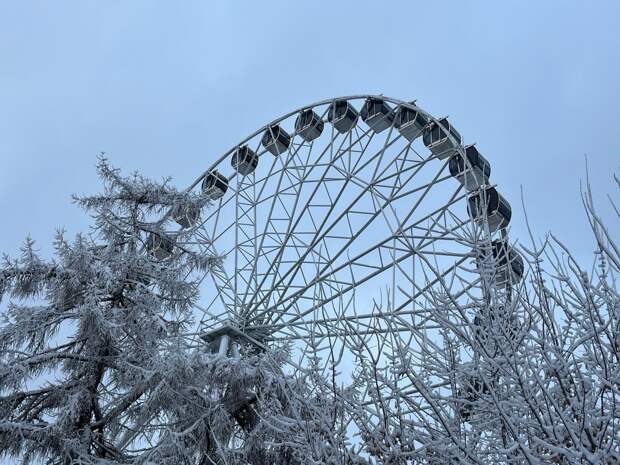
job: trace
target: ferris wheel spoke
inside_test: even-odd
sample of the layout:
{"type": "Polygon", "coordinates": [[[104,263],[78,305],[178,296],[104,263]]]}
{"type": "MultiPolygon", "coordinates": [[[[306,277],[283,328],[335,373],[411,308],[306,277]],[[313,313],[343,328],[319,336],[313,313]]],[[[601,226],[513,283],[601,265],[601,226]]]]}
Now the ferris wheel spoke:
{"type": "MultiPolygon", "coordinates": [[[[203,223],[196,233],[200,237],[204,239],[205,243],[210,244],[210,251],[215,254],[215,249],[213,246],[223,235],[233,230],[237,231],[238,221],[227,222],[227,225],[223,225],[220,216],[224,206],[233,201],[230,199],[237,199],[236,206],[238,206],[239,193],[235,193],[228,201],[224,202],[220,201],[220,207],[203,223]],[[209,223],[208,219],[212,219],[212,230],[210,234],[206,232],[206,227],[209,223]]],[[[235,283],[238,277],[238,273],[234,273],[231,277],[227,275],[225,266],[215,270],[213,281],[218,293],[222,296],[221,301],[231,314],[238,315],[237,309],[240,305],[237,289],[238,283],[235,283]]],[[[269,170],[270,174],[274,172],[277,160],[274,156],[274,159],[269,170]]],[[[267,180],[271,176],[268,174],[263,180],[261,192],[265,187],[267,180]]],[[[233,251],[237,253],[238,248],[233,248],[224,254],[225,256],[233,251]]],[[[252,198],[247,198],[247,208],[253,208],[248,204],[252,203],[252,198]]],[[[246,242],[251,243],[253,238],[246,237],[246,242]]],[[[238,254],[235,262],[238,267],[238,254]]],[[[275,199],[277,197],[275,194],[270,197],[275,199]]],[[[239,219],[243,220],[239,215],[239,219]]]]}
{"type": "MultiPolygon", "coordinates": [[[[386,245],[392,240],[401,237],[408,237],[403,233],[411,228],[419,225],[441,213],[450,205],[459,201],[462,197],[457,196],[458,191],[456,191],[446,205],[432,212],[411,225],[405,227],[404,231],[401,229],[383,241],[370,248],[331,272],[330,276],[349,265],[354,261],[359,260],[370,255],[372,257],[374,252],[379,251],[383,248],[390,247],[386,245]]],[[[364,230],[368,223],[364,227],[359,230],[357,234],[354,234],[350,240],[346,242],[333,259],[323,267],[320,273],[323,278],[328,267],[333,267],[335,258],[339,257],[364,230]]],[[[375,265],[378,261],[374,260],[369,266],[377,269],[375,265]]],[[[410,252],[409,256],[415,248],[409,242],[410,252]]],[[[379,264],[384,262],[382,255],[379,254],[379,264]]],[[[372,221],[381,212],[377,212],[368,222],[372,221]]],[[[380,271],[384,271],[389,266],[384,266],[380,271]]],[[[289,279],[288,285],[292,284],[292,279],[289,279]]],[[[425,196],[428,191],[428,188],[424,194],[425,196]]],[[[444,232],[441,237],[446,235],[444,232]]],[[[308,285],[312,286],[314,282],[308,285]]],[[[298,290],[297,294],[301,293],[298,290]]]]}
{"type": "MultiPolygon", "coordinates": [[[[329,233],[338,223],[344,219],[349,220],[349,216],[356,213],[354,206],[361,201],[365,194],[371,191],[372,187],[372,183],[367,183],[362,190],[345,209],[345,210],[336,217],[329,226],[325,228],[327,221],[330,217],[334,209],[335,202],[331,204],[324,216],[323,220],[319,226],[315,228],[318,234],[313,242],[306,251],[300,258],[300,262],[303,262],[307,255],[311,253],[318,244],[324,243],[326,238],[329,238],[329,233]],[[320,232],[324,229],[324,232],[320,232]]],[[[277,288],[288,288],[296,277],[296,273],[300,271],[300,267],[293,267],[284,273],[284,277],[289,277],[287,285],[279,281],[272,284],[272,289],[277,288]]],[[[363,226],[361,226],[361,231],[368,226],[378,217],[382,208],[377,208],[374,213],[370,213],[369,218],[363,226]]],[[[347,176],[343,185],[337,195],[336,200],[338,200],[344,191],[351,177],[347,176]]],[[[265,297],[254,304],[255,309],[266,301],[265,297]]],[[[309,202],[303,211],[311,210],[311,205],[309,202]]],[[[354,241],[357,236],[350,231],[354,241]]],[[[373,158],[379,157],[380,153],[377,153],[373,158]]],[[[345,243],[341,250],[345,249],[347,245],[345,243]]],[[[368,214],[364,212],[363,216],[368,214]]],[[[283,246],[282,252],[285,250],[283,246]]]]}
{"type": "MultiPolygon", "coordinates": [[[[287,321],[281,324],[282,326],[289,326],[296,322],[305,318],[315,310],[327,304],[345,293],[350,291],[357,286],[379,274],[379,269],[359,281],[351,284],[345,287],[344,291],[338,291],[323,300],[319,303],[302,312],[287,313],[290,317],[287,321]]],[[[408,298],[398,309],[398,313],[405,315],[415,315],[420,314],[423,312],[402,310],[413,301],[413,298],[408,298]]],[[[283,316],[283,312],[274,312],[278,317],[269,324],[276,330],[280,325],[278,322],[283,316]]],[[[456,265],[448,270],[453,271],[469,257],[465,256],[456,261],[456,265]]],[[[429,290],[428,285],[421,289],[416,283],[416,286],[419,291],[417,295],[421,295],[429,290]]],[[[345,317],[344,320],[357,320],[361,318],[357,316],[350,317],[352,318],[345,317]]],[[[437,284],[443,275],[442,273],[436,280],[432,281],[433,284],[437,284]]],[[[342,321],[342,316],[331,320],[332,321],[342,321]]],[[[297,295],[294,301],[295,302],[303,297],[297,295]]],[[[407,296],[410,296],[405,291],[401,291],[407,296]]],[[[299,325],[308,324],[303,321],[299,325]]]]}
{"type": "MultiPolygon", "coordinates": [[[[389,204],[389,198],[388,201],[383,203],[375,208],[373,213],[366,213],[367,221],[359,228],[357,232],[354,232],[350,226],[351,237],[340,249],[339,255],[340,254],[349,247],[366,228],[382,213],[384,208],[389,204]]],[[[329,238],[328,233],[343,217],[349,219],[349,215],[354,211],[351,207],[361,199],[361,194],[336,220],[323,236],[320,236],[316,242],[329,238]]],[[[432,182],[416,190],[425,190],[414,206],[412,209],[413,212],[424,199],[433,184],[432,182]]],[[[295,277],[294,273],[289,280],[289,284],[295,277]]],[[[369,189],[363,193],[372,192],[372,188],[367,188],[369,189]]],[[[434,182],[438,182],[436,178],[434,182]]]]}
{"type": "MultiPolygon", "coordinates": [[[[250,199],[249,208],[252,208],[254,213],[254,221],[251,225],[242,223],[238,217],[235,222],[236,238],[234,251],[236,264],[235,267],[235,293],[239,298],[239,309],[242,316],[244,313],[244,303],[246,295],[254,288],[259,287],[256,278],[253,272],[258,256],[258,250],[263,246],[262,242],[268,227],[266,225],[259,245],[257,242],[256,203],[255,199],[250,199]],[[242,297],[238,285],[240,276],[244,282],[244,287],[242,297]],[[238,239],[239,234],[244,235],[244,240],[250,243],[247,245],[241,245],[238,239]],[[247,232],[243,226],[251,226],[251,231],[247,232]],[[239,264],[240,257],[244,262],[239,264]]],[[[296,146],[292,145],[287,152],[286,162],[281,170],[278,178],[277,191],[281,190],[282,183],[288,181],[288,187],[294,189],[299,183],[300,179],[291,179],[290,173],[285,167],[288,162],[297,157],[298,152],[302,149],[303,144],[296,146]]],[[[272,213],[277,202],[283,204],[282,196],[289,195],[297,197],[297,192],[292,192],[273,197],[270,208],[272,213]]],[[[282,163],[280,157],[276,157],[278,163],[282,163]]],[[[237,212],[239,209],[239,202],[237,202],[237,212]]]]}
{"type": "MultiPolygon", "coordinates": [[[[282,256],[287,244],[295,232],[296,227],[298,226],[305,213],[309,214],[313,223],[311,203],[323,183],[325,183],[327,174],[333,166],[335,161],[339,159],[357,143],[363,138],[368,136],[365,132],[354,141],[349,139],[347,146],[343,149],[343,147],[348,140],[344,137],[334,156],[332,150],[335,139],[333,138],[321,154],[321,157],[326,154],[331,154],[331,162],[326,165],[324,170],[320,175],[309,198],[306,203],[301,209],[301,213],[295,221],[291,215],[288,219],[288,226],[286,230],[282,235],[283,236],[278,245],[280,251],[273,261],[271,261],[266,272],[259,285],[259,288],[264,288],[267,277],[272,274],[276,280],[279,272],[273,272],[274,269],[278,270],[277,266],[281,264],[282,256]]],[[[256,297],[256,293],[248,301],[249,306],[256,297]]],[[[271,218],[272,212],[270,212],[267,218],[271,218]]],[[[267,222],[266,227],[271,226],[270,222],[267,222]]],[[[275,285],[272,283],[271,288],[273,289],[275,285]]],[[[274,231],[278,229],[273,227],[274,231]]],[[[261,242],[261,248],[264,243],[261,242]]],[[[254,274],[257,271],[253,270],[254,274]]]]}
{"type": "MultiPolygon", "coordinates": [[[[414,314],[422,314],[426,313],[420,310],[415,312],[411,311],[407,311],[393,312],[389,310],[381,310],[363,314],[346,314],[333,317],[327,317],[319,319],[304,320],[300,320],[285,324],[277,324],[271,327],[277,330],[279,334],[275,334],[265,339],[268,341],[280,340],[281,335],[280,331],[285,328],[287,332],[294,328],[298,328],[303,333],[298,333],[296,336],[284,335],[290,339],[302,338],[307,338],[309,334],[315,334],[315,329],[320,328],[325,333],[321,333],[321,337],[333,337],[338,334],[348,331],[353,331],[350,323],[355,325],[355,331],[369,331],[377,326],[373,326],[372,321],[388,321],[392,320],[396,317],[400,318],[414,314]]],[[[400,326],[403,331],[405,327],[401,324],[400,326]]],[[[259,324],[258,328],[262,328],[259,324]]]]}
{"type": "MultiPolygon", "coordinates": [[[[334,281],[344,286],[343,290],[332,294],[329,298],[324,300],[321,304],[327,303],[343,294],[352,290],[389,269],[397,263],[401,262],[415,255],[419,256],[424,253],[424,249],[414,248],[408,248],[395,259],[390,244],[395,235],[384,240],[357,256],[326,274],[322,274],[302,289],[295,292],[285,299],[268,308],[265,312],[276,316],[269,323],[275,324],[287,315],[292,303],[302,298],[307,290],[312,287],[318,282],[324,282],[334,281]],[[351,282],[340,281],[335,274],[342,270],[350,270],[356,265],[359,273],[351,273],[351,282]],[[371,270],[365,275],[361,269],[371,270]]],[[[289,321],[294,321],[311,313],[316,306],[305,311],[300,315],[293,316],[289,321]]],[[[471,255],[469,252],[458,260],[470,259],[471,255]]],[[[460,229],[465,223],[459,224],[454,229],[460,229]]]]}
{"type": "MultiPolygon", "coordinates": [[[[275,191],[277,192],[295,195],[295,203],[294,210],[297,206],[297,202],[299,198],[299,186],[310,180],[308,178],[312,171],[321,165],[314,163],[316,164],[311,164],[309,169],[306,162],[302,176],[295,181],[297,182],[290,182],[286,189],[279,188],[275,191]]],[[[263,233],[260,238],[260,243],[257,248],[262,249],[268,246],[264,242],[266,238],[272,237],[273,233],[277,235],[278,228],[272,224],[273,215],[273,211],[276,205],[277,194],[273,196],[269,213],[267,216],[263,233]],[[269,232],[270,226],[273,230],[273,232],[269,232]]],[[[287,167],[293,158],[289,157],[286,164],[283,165],[281,172],[284,173],[287,171],[287,167]]],[[[255,261],[251,274],[255,275],[258,261],[255,261]]],[[[319,158],[321,158],[329,151],[327,146],[320,155],[319,158]]],[[[310,144],[307,158],[309,159],[312,148],[310,144]]],[[[325,171],[329,169],[329,163],[325,165],[325,171]]],[[[257,289],[263,286],[262,281],[257,287],[257,289]]],[[[279,248],[279,243],[275,246],[279,248]]],[[[244,295],[244,302],[246,298],[246,295],[244,295]]],[[[290,223],[290,214],[289,216],[289,225],[290,223]]],[[[344,145],[344,139],[342,143],[344,145]]]]}
{"type": "MultiPolygon", "coordinates": [[[[325,218],[320,226],[317,226],[315,221],[312,219],[313,224],[316,230],[320,231],[333,211],[333,207],[322,216],[325,218]]],[[[385,150],[386,146],[390,145],[395,141],[389,142],[389,138],[385,143],[383,148],[377,152],[373,158],[379,157],[379,159],[385,150]]],[[[310,198],[302,212],[308,211],[312,216],[312,205],[310,198]]],[[[337,199],[341,195],[350,179],[351,179],[351,176],[345,177],[345,182],[340,191],[337,195],[337,199]]],[[[289,286],[282,286],[274,283],[271,287],[272,289],[283,288],[289,288],[289,286]]],[[[330,204],[333,206],[336,200],[330,198],[330,204]]],[[[365,150],[365,146],[362,146],[362,152],[365,150]]],[[[360,163],[358,162],[362,159],[360,157],[356,163],[360,163]]],[[[316,192],[316,189],[313,193],[313,196],[316,192]]],[[[322,181],[324,182],[327,180],[323,179],[322,181]]],[[[308,252],[311,252],[310,247],[308,252]]],[[[284,250],[284,247],[281,249],[284,250]]],[[[325,207],[329,207],[329,205],[325,207]]],[[[328,193],[329,196],[329,190],[328,193]]]]}
{"type": "MultiPolygon", "coordinates": [[[[229,312],[233,312],[235,307],[234,302],[235,298],[234,291],[230,285],[231,279],[228,275],[225,267],[216,264],[215,266],[211,267],[210,280],[218,291],[215,300],[217,299],[225,310],[229,312]]],[[[205,252],[213,256],[220,256],[214,244],[200,229],[196,229],[194,232],[195,237],[200,241],[200,247],[205,252]]],[[[207,276],[203,275],[199,282],[200,284],[207,276]]]]}
{"type": "MultiPolygon", "coordinates": [[[[213,212],[200,222],[199,228],[203,230],[205,235],[213,242],[218,241],[224,235],[234,228],[235,224],[232,218],[226,218],[220,221],[221,213],[229,208],[237,202],[236,192],[235,195],[225,197],[219,200],[217,205],[213,212]],[[209,226],[213,228],[211,232],[206,231],[209,226]]],[[[265,189],[270,185],[269,181],[275,177],[282,174],[283,168],[278,169],[278,161],[277,157],[273,157],[267,173],[259,177],[252,173],[254,180],[254,187],[259,186],[258,191],[254,197],[253,201],[257,207],[271,200],[278,195],[278,191],[263,196],[265,189]]],[[[257,147],[255,151],[260,159],[264,160],[264,156],[268,153],[264,150],[260,151],[257,147]]],[[[236,178],[243,178],[243,176],[237,176],[236,174],[227,179],[231,181],[236,178]]]]}

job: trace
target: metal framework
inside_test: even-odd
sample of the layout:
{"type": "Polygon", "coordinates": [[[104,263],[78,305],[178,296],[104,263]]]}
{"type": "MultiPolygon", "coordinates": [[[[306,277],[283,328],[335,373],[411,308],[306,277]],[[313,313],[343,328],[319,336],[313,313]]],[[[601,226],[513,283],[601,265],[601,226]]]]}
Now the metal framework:
{"type": "Polygon", "coordinates": [[[518,268],[492,254],[494,240],[507,241],[506,220],[499,229],[490,226],[487,216],[500,214],[485,207],[481,213],[467,208],[471,195],[481,195],[486,206],[485,189],[490,186],[488,165],[477,171],[474,162],[489,163],[478,154],[474,159],[446,119],[437,119],[413,103],[376,95],[358,95],[326,100],[294,110],[257,130],[214,161],[187,190],[197,189],[207,177],[219,172],[227,183],[224,194],[219,190],[211,207],[191,227],[192,246],[226,257],[221,267],[203,276],[200,335],[223,355],[243,356],[244,351],[286,342],[295,348],[295,370],[304,366],[308,353],[321,353],[326,371],[336,365],[345,373],[362,345],[383,357],[387,347],[413,346],[423,332],[432,340],[432,315],[444,295],[464,313],[476,302],[509,298],[511,284],[517,280],[518,268]],[[258,157],[258,163],[241,169],[230,161],[242,146],[258,157]],[[497,267],[502,265],[505,283],[496,283],[497,267]],[[349,105],[341,120],[335,121],[344,102],[349,105]],[[417,127],[405,123],[418,121],[417,127]]]}

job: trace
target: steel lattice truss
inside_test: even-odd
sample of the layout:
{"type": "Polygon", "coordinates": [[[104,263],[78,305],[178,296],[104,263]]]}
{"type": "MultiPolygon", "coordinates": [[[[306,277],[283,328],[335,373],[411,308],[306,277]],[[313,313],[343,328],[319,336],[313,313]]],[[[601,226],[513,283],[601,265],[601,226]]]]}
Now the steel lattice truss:
{"type": "MultiPolygon", "coordinates": [[[[296,110],[264,126],[220,157],[188,189],[201,188],[213,198],[212,206],[190,224],[192,241],[184,245],[226,257],[221,267],[202,277],[201,337],[217,343],[223,335],[235,354],[243,353],[243,339],[260,346],[291,342],[296,350],[296,369],[305,365],[308,343],[315,349],[325,348],[325,370],[338,364],[345,372],[353,357],[352,352],[362,346],[387,360],[394,351],[430,342],[437,327],[433,315],[444,296],[464,312],[482,299],[505,298],[520,268],[512,263],[516,252],[488,253],[494,260],[480,259],[505,239],[510,214],[491,204],[504,202],[489,182],[490,166],[475,150],[473,154],[445,119],[437,119],[414,104],[380,96],[354,96],[324,101],[296,110]],[[479,196],[485,208],[472,212],[471,196],[479,196]],[[502,273],[508,282],[498,286],[493,280],[502,273]],[[353,111],[338,121],[338,108],[353,111]],[[314,132],[303,131],[304,114],[314,132]],[[234,166],[245,155],[246,166],[234,166]]],[[[401,387],[405,392],[413,385],[405,379],[401,387]]]]}

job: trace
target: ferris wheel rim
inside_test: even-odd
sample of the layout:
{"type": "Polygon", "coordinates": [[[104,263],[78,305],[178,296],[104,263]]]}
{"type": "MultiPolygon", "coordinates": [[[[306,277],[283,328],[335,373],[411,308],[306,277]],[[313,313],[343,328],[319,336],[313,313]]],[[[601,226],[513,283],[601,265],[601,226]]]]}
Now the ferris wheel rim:
{"type": "MultiPolygon", "coordinates": [[[[348,102],[357,102],[370,99],[376,99],[398,106],[391,111],[396,112],[402,108],[406,108],[423,116],[426,120],[426,124],[433,122],[444,129],[445,137],[451,144],[450,152],[464,154],[466,146],[462,142],[459,135],[457,139],[449,129],[450,125],[445,126],[446,121],[443,117],[439,119],[417,105],[416,101],[409,102],[399,99],[378,94],[357,94],[325,99],[297,108],[284,114],[264,125],[226,151],[203,172],[196,179],[184,192],[190,191],[226,160],[238,149],[272,127],[286,120],[307,110],[311,110],[341,101],[348,102]]],[[[363,131],[357,122],[353,125],[359,127],[363,136],[372,133],[370,129],[363,131]]],[[[444,157],[433,152],[426,161],[444,157]]],[[[300,133],[296,130],[290,133],[291,139],[300,133]]],[[[236,173],[227,178],[230,180],[241,174],[236,173]]],[[[225,286],[230,287],[230,279],[226,279],[225,286]]],[[[228,312],[224,310],[220,315],[224,315],[228,312]]],[[[219,212],[220,204],[215,207],[219,212]]],[[[236,250],[238,244],[231,250],[236,250]]],[[[219,293],[221,289],[216,285],[219,293]]],[[[280,195],[277,191],[274,195],[280,195]]],[[[346,266],[352,266],[348,262],[346,266]]],[[[325,117],[325,112],[321,118],[325,117]]],[[[300,316],[297,320],[304,317],[300,316]]]]}
{"type": "MultiPolygon", "coordinates": [[[[255,131],[227,150],[192,182],[185,190],[185,192],[191,191],[213,170],[223,162],[237,149],[267,130],[271,127],[297,114],[306,110],[340,101],[360,100],[372,98],[381,99],[388,103],[394,104],[420,113],[429,120],[437,123],[440,120],[416,104],[417,100],[409,102],[380,94],[354,94],[352,95],[334,97],[317,101],[286,113],[272,120],[255,131]]],[[[459,141],[448,131],[446,135],[451,142],[456,146],[456,150],[462,153],[463,149],[463,144],[459,141]]]]}

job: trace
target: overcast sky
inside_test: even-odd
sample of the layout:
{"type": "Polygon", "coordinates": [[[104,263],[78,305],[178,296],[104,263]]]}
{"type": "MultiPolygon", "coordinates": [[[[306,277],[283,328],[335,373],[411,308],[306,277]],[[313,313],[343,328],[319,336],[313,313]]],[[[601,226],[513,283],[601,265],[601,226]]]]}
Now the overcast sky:
{"type": "Polygon", "coordinates": [[[538,237],[551,229],[584,256],[593,250],[580,204],[579,183],[585,173],[584,155],[588,154],[591,177],[601,206],[608,192],[619,196],[610,176],[620,168],[618,128],[620,52],[620,2],[518,1],[335,2],[83,1],[0,2],[0,207],[2,214],[1,251],[13,254],[28,233],[48,252],[54,229],[65,226],[71,233],[88,228],[88,219],[69,201],[72,193],[94,192],[99,188],[94,169],[97,154],[104,150],[115,165],[129,171],[138,170],[152,177],[172,176],[180,188],[192,181],[210,162],[249,133],[283,113],[313,101],[347,94],[380,93],[402,99],[413,99],[436,116],[448,115],[468,143],[475,142],[492,164],[493,178],[515,209],[512,237],[526,239],[519,196],[523,186],[531,222],[538,237]]]}

